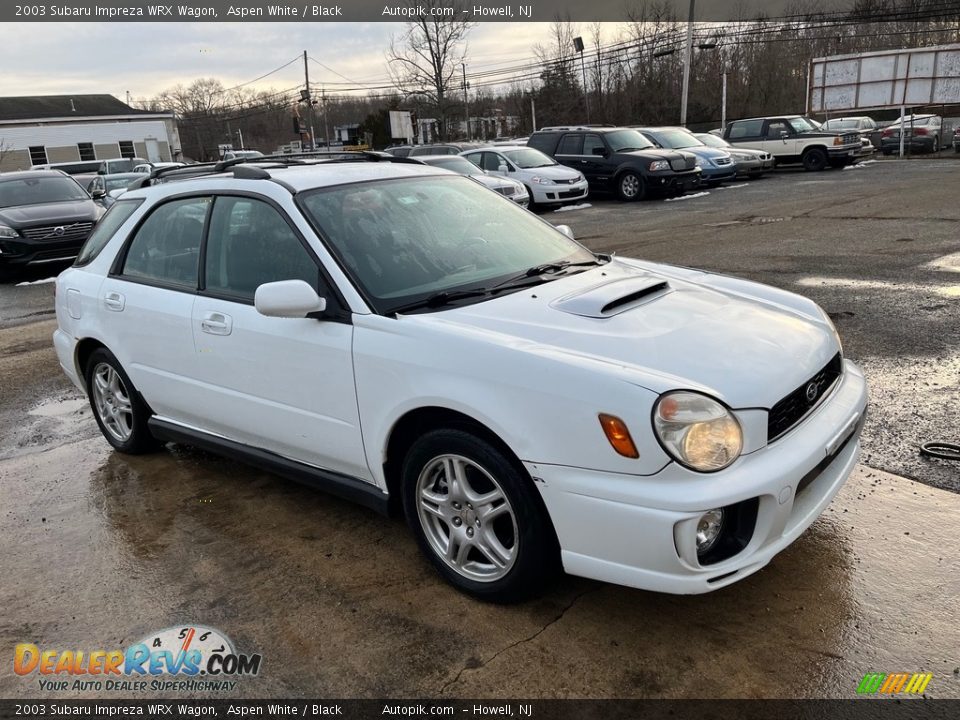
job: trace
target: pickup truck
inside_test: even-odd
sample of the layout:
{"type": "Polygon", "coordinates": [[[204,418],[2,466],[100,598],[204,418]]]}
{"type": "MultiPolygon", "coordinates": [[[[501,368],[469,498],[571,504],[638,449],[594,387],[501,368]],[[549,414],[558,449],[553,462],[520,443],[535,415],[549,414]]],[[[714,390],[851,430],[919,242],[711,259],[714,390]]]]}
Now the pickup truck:
{"type": "Polygon", "coordinates": [[[833,131],[821,129],[809,119],[799,115],[786,115],[738,120],[728,123],[722,135],[731,145],[766,151],[772,155],[776,164],[802,164],[806,170],[814,171],[823,170],[828,166],[839,167],[855,163],[863,154],[862,145],[859,133],[855,131],[833,131]]]}

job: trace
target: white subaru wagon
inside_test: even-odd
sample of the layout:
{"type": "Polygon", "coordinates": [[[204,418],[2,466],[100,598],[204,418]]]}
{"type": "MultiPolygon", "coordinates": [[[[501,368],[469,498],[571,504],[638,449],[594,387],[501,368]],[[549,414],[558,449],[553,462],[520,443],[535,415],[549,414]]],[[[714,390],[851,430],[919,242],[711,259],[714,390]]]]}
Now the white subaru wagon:
{"type": "Polygon", "coordinates": [[[107,441],[119,452],[141,453],[171,442],[191,444],[236,457],[387,513],[403,512],[425,556],[449,583],[483,600],[512,601],[534,594],[558,571],[649,590],[684,594],[709,592],[751,575],[797,538],[825,509],[856,464],[867,399],[863,373],[846,358],[829,317],[812,301],[778,289],[706,272],[593,253],[548,223],[465,177],[424,165],[368,160],[259,163],[206,169],[125,193],[101,220],[74,264],[57,278],[55,346],[64,372],[89,396],[94,416],[107,441]]]}

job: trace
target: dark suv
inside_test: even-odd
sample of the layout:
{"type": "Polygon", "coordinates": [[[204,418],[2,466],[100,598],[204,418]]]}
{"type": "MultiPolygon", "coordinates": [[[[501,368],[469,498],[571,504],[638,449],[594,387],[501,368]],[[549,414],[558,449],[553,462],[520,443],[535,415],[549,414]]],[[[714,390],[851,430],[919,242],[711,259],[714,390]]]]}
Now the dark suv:
{"type": "Polygon", "coordinates": [[[13,172],[0,174],[0,276],[11,275],[14,269],[30,264],[73,259],[103,211],[72,177],[56,170],[13,172]]]}
{"type": "Polygon", "coordinates": [[[554,158],[557,162],[582,172],[589,183],[591,190],[613,191],[623,200],[639,200],[649,192],[665,194],[679,194],[699,186],[701,173],[693,154],[682,151],[658,149],[637,130],[629,128],[580,126],[576,127],[550,127],[534,132],[530,137],[527,144],[554,158]]]}

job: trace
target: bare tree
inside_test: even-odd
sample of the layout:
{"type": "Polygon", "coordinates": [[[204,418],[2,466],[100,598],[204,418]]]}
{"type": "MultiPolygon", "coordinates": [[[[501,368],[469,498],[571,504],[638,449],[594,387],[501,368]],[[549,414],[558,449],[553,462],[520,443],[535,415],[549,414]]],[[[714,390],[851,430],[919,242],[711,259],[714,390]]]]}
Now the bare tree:
{"type": "Polygon", "coordinates": [[[0,170],[4,170],[3,169],[4,162],[7,156],[11,153],[12,149],[11,145],[3,138],[0,138],[0,170]]]}
{"type": "Polygon", "coordinates": [[[449,4],[440,0],[420,0],[413,2],[407,1],[408,8],[422,7],[427,12],[405,23],[404,30],[397,36],[392,37],[387,55],[388,67],[394,85],[404,97],[416,93],[426,96],[437,110],[441,140],[447,136],[447,118],[454,104],[460,104],[453,94],[457,86],[456,78],[467,52],[467,35],[476,24],[467,20],[460,3],[449,4]]]}

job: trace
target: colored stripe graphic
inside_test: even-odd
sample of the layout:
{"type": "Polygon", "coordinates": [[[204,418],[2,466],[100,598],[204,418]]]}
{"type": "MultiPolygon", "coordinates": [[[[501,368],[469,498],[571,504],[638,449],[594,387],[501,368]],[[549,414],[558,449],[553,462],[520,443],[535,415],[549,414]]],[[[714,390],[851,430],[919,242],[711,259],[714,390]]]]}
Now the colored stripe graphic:
{"type": "Polygon", "coordinates": [[[932,679],[932,673],[895,673],[891,674],[879,673],[866,673],[855,691],[859,694],[897,694],[901,693],[912,694],[922,694],[932,679]]]}

